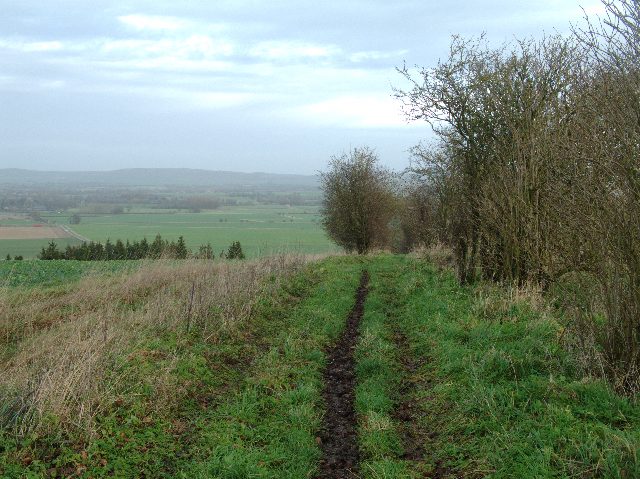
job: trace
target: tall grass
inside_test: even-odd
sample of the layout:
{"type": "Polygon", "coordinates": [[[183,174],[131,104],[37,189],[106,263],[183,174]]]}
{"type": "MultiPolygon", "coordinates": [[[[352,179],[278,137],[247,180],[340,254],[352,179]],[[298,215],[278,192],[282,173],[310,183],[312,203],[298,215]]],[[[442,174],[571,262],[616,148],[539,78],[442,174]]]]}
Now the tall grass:
{"type": "MultiPolygon", "coordinates": [[[[0,295],[0,424],[20,435],[34,432],[47,433],[54,429],[90,436],[94,433],[94,419],[104,408],[118,400],[130,369],[115,367],[125,361],[134,360],[137,355],[153,354],[143,348],[150,339],[168,334],[187,339],[196,335],[212,344],[240,329],[250,316],[256,304],[277,289],[282,279],[298,270],[312,258],[304,255],[283,254],[249,262],[163,261],[144,263],[137,272],[111,277],[89,276],[72,285],[42,290],[3,290],[0,295]]],[[[172,400],[169,384],[165,395],[158,394],[156,400],[160,403],[172,400]]],[[[152,378],[161,392],[164,379],[161,372],[152,378]]],[[[172,358],[163,358],[167,363],[171,369],[172,358]]]]}

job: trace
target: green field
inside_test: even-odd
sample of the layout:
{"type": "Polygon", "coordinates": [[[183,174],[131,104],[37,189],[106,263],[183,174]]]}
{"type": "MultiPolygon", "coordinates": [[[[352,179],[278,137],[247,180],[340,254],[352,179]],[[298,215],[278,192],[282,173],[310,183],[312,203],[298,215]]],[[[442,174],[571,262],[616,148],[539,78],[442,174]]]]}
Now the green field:
{"type": "Polygon", "coordinates": [[[92,262],[69,260],[40,261],[32,260],[13,261],[0,261],[0,287],[43,287],[60,285],[77,280],[88,274],[98,274],[102,275],[135,269],[141,262],[120,260],[92,262]]]}
{"type": "MultiPolygon", "coordinates": [[[[297,251],[305,253],[336,252],[337,248],[326,236],[321,226],[318,207],[293,207],[270,205],[266,206],[236,206],[195,213],[144,209],[122,214],[81,215],[81,224],[71,226],[77,233],[92,240],[104,242],[108,239],[138,240],[144,237],[151,241],[158,233],[167,240],[176,240],[183,235],[189,248],[195,250],[202,244],[211,243],[217,255],[235,241],[240,241],[247,257],[258,257],[281,251],[297,251]]],[[[0,257],[20,254],[27,258],[35,257],[40,250],[50,240],[0,240],[0,257]]],[[[41,214],[51,223],[68,224],[69,214],[52,214],[41,214]]],[[[55,240],[63,249],[68,244],[78,244],[77,239],[55,240]]]]}
{"type": "Polygon", "coordinates": [[[29,226],[36,222],[33,219],[25,217],[15,216],[10,217],[0,217],[0,226],[29,226]]]}
{"type": "MultiPolygon", "coordinates": [[[[552,478],[640,478],[640,404],[618,395],[603,381],[581,375],[570,352],[561,346],[562,319],[524,297],[517,298],[500,288],[487,289],[487,285],[459,286],[451,272],[441,272],[424,260],[403,256],[382,255],[365,257],[346,256],[324,259],[277,280],[273,273],[264,273],[261,286],[252,284],[252,308],[244,309],[247,298],[240,296],[259,262],[235,262],[233,266],[247,268],[236,279],[241,286],[230,294],[225,287],[234,281],[215,282],[224,267],[197,286],[195,303],[208,300],[195,323],[187,322],[195,277],[203,278],[203,263],[185,262],[166,263],[166,270],[144,269],[132,281],[80,281],[72,288],[46,288],[41,291],[8,290],[4,319],[25,324],[21,328],[5,322],[0,365],[17,374],[42,374],[38,364],[47,364],[47,371],[85,371],[85,379],[52,391],[41,385],[42,394],[64,394],[66,403],[43,403],[47,409],[41,417],[24,414],[24,397],[31,398],[32,379],[13,383],[9,374],[0,380],[0,397],[10,398],[0,408],[0,477],[64,477],[291,478],[317,477],[324,455],[320,438],[326,407],[323,392],[328,349],[340,341],[362,271],[368,270],[370,280],[354,356],[356,385],[353,392],[359,460],[358,477],[363,479],[437,477],[552,478]],[[88,394],[96,415],[79,424],[69,411],[88,394]],[[19,424],[32,425],[32,433],[22,433],[19,424]],[[91,423],[91,435],[79,425],[91,423]],[[220,287],[220,297],[210,297],[220,287]]],[[[39,267],[41,262],[23,262],[21,267],[39,267]]],[[[83,274],[70,271],[69,280],[83,274]]]]}
{"type": "MultiPolygon", "coordinates": [[[[21,255],[25,258],[35,258],[44,246],[45,247],[52,239],[2,239],[0,242],[0,260],[3,260],[8,254],[12,256],[21,255]]],[[[80,241],[74,238],[59,238],[54,240],[62,251],[68,245],[77,245],[81,243],[80,241]]]]}

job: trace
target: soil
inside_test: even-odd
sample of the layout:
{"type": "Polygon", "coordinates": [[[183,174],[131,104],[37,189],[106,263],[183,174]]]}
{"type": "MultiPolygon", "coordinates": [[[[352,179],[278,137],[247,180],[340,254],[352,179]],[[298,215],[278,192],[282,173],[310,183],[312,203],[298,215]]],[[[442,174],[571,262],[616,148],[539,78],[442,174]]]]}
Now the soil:
{"type": "Polygon", "coordinates": [[[403,441],[404,451],[403,458],[407,460],[418,462],[424,461],[426,451],[425,446],[428,442],[425,431],[421,431],[417,426],[418,422],[417,419],[420,413],[419,406],[416,401],[415,394],[418,387],[418,382],[415,377],[420,364],[416,360],[410,353],[407,339],[404,334],[397,332],[394,337],[394,341],[400,354],[400,362],[404,373],[404,377],[399,389],[398,394],[400,400],[393,415],[400,427],[400,431],[403,441]]]}
{"type": "Polygon", "coordinates": [[[368,291],[369,274],[364,270],[356,293],[355,304],[348,317],[345,329],[338,341],[327,353],[327,365],[324,375],[324,388],[323,395],[326,407],[323,426],[319,439],[323,455],[320,465],[320,472],[316,479],[352,478],[357,476],[360,457],[357,434],[357,418],[355,410],[355,388],[356,384],[354,352],[359,334],[359,325],[364,312],[364,305],[368,291]]]}
{"type": "Polygon", "coordinates": [[[0,239],[10,239],[14,240],[19,239],[54,239],[70,237],[70,234],[60,227],[45,226],[0,226],[0,239]]]}
{"type": "Polygon", "coordinates": [[[425,414],[424,408],[425,404],[420,402],[416,396],[417,391],[431,389],[432,385],[429,379],[419,376],[419,370],[424,363],[424,359],[418,359],[411,353],[407,337],[398,330],[394,335],[394,341],[399,352],[399,361],[403,371],[403,379],[399,385],[398,396],[399,400],[395,410],[393,416],[398,425],[404,448],[403,459],[413,462],[423,474],[431,479],[441,479],[458,477],[438,460],[433,463],[429,453],[430,444],[437,436],[437,432],[425,430],[421,425],[420,416],[425,414]]]}

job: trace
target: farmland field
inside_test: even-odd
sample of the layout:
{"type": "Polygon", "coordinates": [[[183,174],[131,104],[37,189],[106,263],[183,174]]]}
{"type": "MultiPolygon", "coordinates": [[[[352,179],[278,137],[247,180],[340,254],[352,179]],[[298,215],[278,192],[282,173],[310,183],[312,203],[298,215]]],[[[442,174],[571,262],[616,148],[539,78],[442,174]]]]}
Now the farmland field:
{"type": "Polygon", "coordinates": [[[140,261],[105,261],[93,262],[69,260],[56,260],[52,261],[0,261],[0,287],[34,287],[55,286],[77,280],[84,276],[91,274],[106,275],[123,271],[130,271],[140,265],[140,261]]]}
{"type": "Polygon", "coordinates": [[[161,211],[157,213],[132,213],[105,215],[82,215],[80,224],[71,226],[74,231],[93,240],[103,242],[107,239],[138,240],[145,237],[151,241],[156,234],[161,234],[164,239],[175,240],[182,234],[189,248],[195,249],[202,244],[211,243],[216,254],[225,249],[234,241],[240,241],[246,254],[251,257],[255,257],[283,250],[292,250],[309,253],[335,252],[336,248],[326,236],[319,222],[320,218],[317,206],[293,207],[270,205],[266,206],[237,206],[205,211],[198,213],[161,211]]]}
{"type": "MultiPolygon", "coordinates": [[[[70,226],[75,232],[92,240],[104,242],[108,239],[139,240],[145,237],[151,241],[158,233],[167,240],[174,240],[183,235],[188,247],[195,250],[201,244],[211,243],[217,255],[235,241],[240,241],[244,251],[249,257],[257,257],[285,250],[312,253],[334,252],[338,249],[326,236],[321,226],[318,206],[291,207],[276,205],[259,205],[255,206],[233,206],[197,213],[169,210],[134,210],[128,213],[116,214],[81,214],[80,224],[70,226]]],[[[38,240],[24,239],[16,240],[0,239],[0,257],[19,254],[32,259],[51,239],[38,240]]],[[[42,213],[42,217],[52,224],[68,224],[69,214],[42,213]]],[[[68,244],[80,244],[75,238],[55,239],[61,250],[68,244]]]]}
{"type": "Polygon", "coordinates": [[[67,245],[77,245],[81,243],[80,241],[74,238],[69,238],[49,239],[43,238],[41,239],[4,239],[0,240],[0,260],[6,257],[7,253],[12,256],[21,255],[25,258],[35,258],[42,248],[46,246],[49,241],[54,240],[60,249],[64,250],[67,245]]]}
{"type": "Polygon", "coordinates": [[[52,239],[65,238],[69,236],[68,232],[59,227],[42,225],[33,225],[29,226],[0,226],[0,240],[31,239],[52,239]]]}

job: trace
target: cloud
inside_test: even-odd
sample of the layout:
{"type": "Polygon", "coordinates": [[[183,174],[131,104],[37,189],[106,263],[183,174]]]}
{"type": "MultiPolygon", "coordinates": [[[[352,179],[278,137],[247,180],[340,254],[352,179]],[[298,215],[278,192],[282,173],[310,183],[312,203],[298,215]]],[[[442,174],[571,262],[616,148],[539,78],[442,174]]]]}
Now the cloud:
{"type": "Polygon", "coordinates": [[[234,52],[234,44],[227,40],[211,38],[209,35],[195,34],[182,38],[142,39],[110,39],[102,41],[99,48],[102,53],[112,56],[118,56],[124,59],[157,57],[170,57],[182,59],[199,59],[204,60],[222,56],[231,56],[234,52]]]}
{"type": "Polygon", "coordinates": [[[389,52],[381,51],[362,51],[354,53],[349,56],[350,61],[357,63],[368,61],[383,60],[402,57],[402,56],[407,54],[409,50],[405,49],[400,50],[390,51],[389,52]]]}
{"type": "Polygon", "coordinates": [[[341,49],[334,45],[315,44],[296,41],[268,41],[261,42],[249,49],[249,55],[255,57],[270,61],[286,61],[310,59],[328,59],[341,53],[341,49]]]}
{"type": "Polygon", "coordinates": [[[336,126],[354,128],[402,128],[415,127],[414,123],[408,125],[397,101],[388,96],[372,93],[361,95],[349,95],[339,96],[303,106],[294,110],[295,115],[321,125],[336,126]]]}
{"type": "Polygon", "coordinates": [[[64,44],[59,41],[29,41],[10,39],[0,39],[0,49],[4,49],[24,52],[28,53],[33,52],[50,52],[62,50],[64,48],[64,44]]]}
{"type": "Polygon", "coordinates": [[[118,16],[118,20],[126,26],[136,30],[165,31],[175,31],[183,29],[189,26],[189,21],[177,17],[136,14],[118,16]]]}
{"type": "Polygon", "coordinates": [[[124,93],[155,98],[160,98],[169,101],[174,109],[181,110],[216,110],[232,108],[255,103],[261,100],[260,96],[252,93],[232,92],[200,89],[196,90],[188,90],[172,87],[132,87],[125,90],[120,90],[119,93],[124,93]]]}

